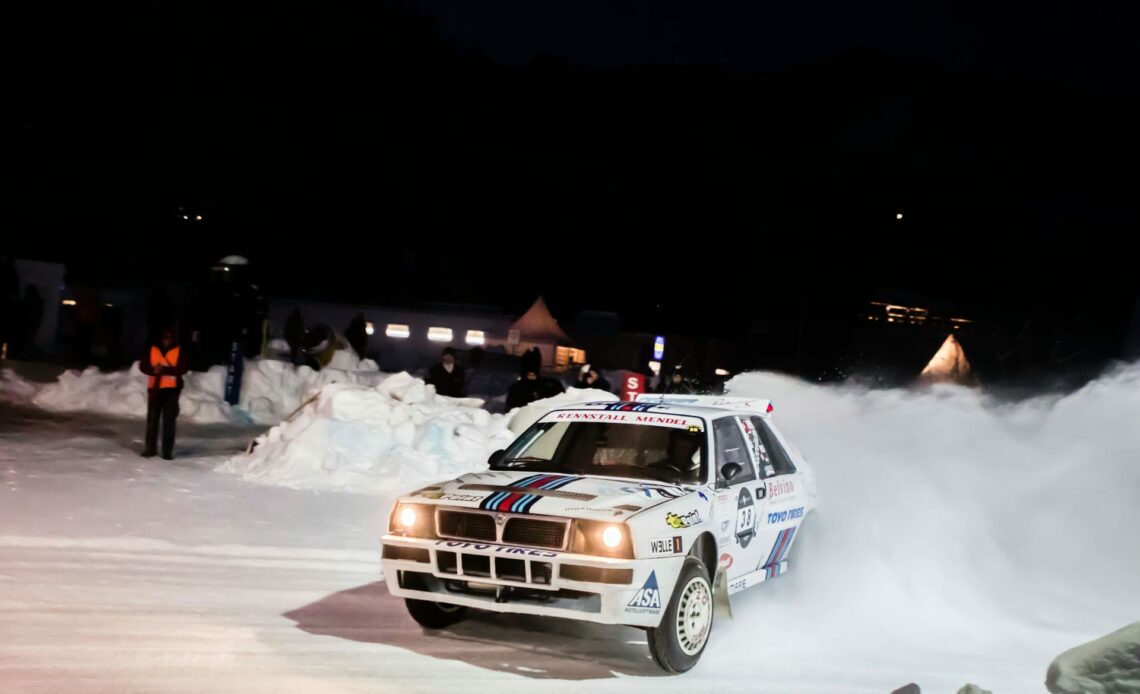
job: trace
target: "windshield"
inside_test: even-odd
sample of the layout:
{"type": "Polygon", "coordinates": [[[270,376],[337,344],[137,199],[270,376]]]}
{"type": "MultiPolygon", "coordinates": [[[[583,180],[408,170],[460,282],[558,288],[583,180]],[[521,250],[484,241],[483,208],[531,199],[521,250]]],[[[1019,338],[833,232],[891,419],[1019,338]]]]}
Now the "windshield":
{"type": "Polygon", "coordinates": [[[491,467],[496,470],[555,472],[579,475],[597,475],[674,483],[703,484],[706,479],[705,432],[659,426],[602,422],[546,422],[534,425],[509,447],[501,459],[491,467]]]}

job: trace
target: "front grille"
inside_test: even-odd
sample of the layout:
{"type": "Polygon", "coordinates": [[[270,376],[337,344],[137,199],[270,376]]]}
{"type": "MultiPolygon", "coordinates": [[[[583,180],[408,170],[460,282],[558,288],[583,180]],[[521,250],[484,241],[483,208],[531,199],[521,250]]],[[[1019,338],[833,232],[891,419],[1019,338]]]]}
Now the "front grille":
{"type": "Polygon", "coordinates": [[[554,549],[560,549],[564,546],[567,524],[562,522],[516,517],[508,519],[503,534],[503,543],[554,549]]]}
{"type": "Polygon", "coordinates": [[[445,510],[440,509],[438,516],[438,527],[437,531],[439,536],[468,540],[496,542],[496,528],[494,519],[491,515],[484,513],[473,513],[445,510]]]}

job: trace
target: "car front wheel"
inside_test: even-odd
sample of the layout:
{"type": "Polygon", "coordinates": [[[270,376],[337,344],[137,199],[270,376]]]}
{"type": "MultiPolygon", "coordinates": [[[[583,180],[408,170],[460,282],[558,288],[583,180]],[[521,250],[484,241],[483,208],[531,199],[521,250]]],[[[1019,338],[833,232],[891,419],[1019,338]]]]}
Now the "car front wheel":
{"type": "Polygon", "coordinates": [[[706,645],[713,624],[713,592],[706,568],[701,561],[693,557],[688,557],[683,566],[668,606],[659,626],[648,630],[648,645],[654,660],[666,671],[680,673],[691,669],[699,659],[706,645]]]}
{"type": "MultiPolygon", "coordinates": [[[[405,598],[406,608],[413,619],[423,627],[431,629],[442,629],[461,621],[466,615],[466,607],[462,606],[417,599],[405,598]]],[[[423,589],[422,581],[413,575],[404,574],[401,579],[405,586],[417,589],[423,589]]]]}
{"type": "Polygon", "coordinates": [[[405,599],[407,610],[414,620],[424,627],[431,629],[441,629],[461,621],[465,616],[466,608],[463,606],[453,605],[413,599],[405,599]]]}

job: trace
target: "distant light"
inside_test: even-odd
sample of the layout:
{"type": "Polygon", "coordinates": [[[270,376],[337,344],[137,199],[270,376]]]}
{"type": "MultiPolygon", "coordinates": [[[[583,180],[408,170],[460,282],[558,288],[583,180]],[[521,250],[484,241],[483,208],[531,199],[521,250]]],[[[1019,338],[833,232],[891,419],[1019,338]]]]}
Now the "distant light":
{"type": "Polygon", "coordinates": [[[182,219],[184,220],[188,220],[189,218],[189,216],[187,215],[182,215],[182,219]]]}
{"type": "Polygon", "coordinates": [[[202,215],[196,215],[195,218],[196,221],[202,221],[202,215]]]}
{"type": "Polygon", "coordinates": [[[485,333],[481,330],[466,330],[465,341],[467,345],[485,345],[485,333]]]}
{"type": "Polygon", "coordinates": [[[453,338],[453,332],[451,328],[441,327],[430,327],[427,336],[429,340],[439,342],[451,342],[453,338]]]}
{"type": "Polygon", "coordinates": [[[370,336],[374,334],[375,331],[373,322],[366,322],[365,326],[365,330],[366,334],[370,336]]]}
{"type": "Polygon", "coordinates": [[[113,304],[111,303],[104,303],[103,305],[104,307],[113,308],[113,304]]]}
{"type": "Polygon", "coordinates": [[[648,365],[651,372],[655,375],[659,374],[661,367],[661,362],[655,360],[649,362],[648,365]]]}
{"type": "Polygon", "coordinates": [[[70,299],[65,299],[61,301],[61,304],[65,306],[73,306],[77,305],[77,304],[76,300],[70,299]]]}
{"type": "Polygon", "coordinates": [[[714,370],[716,376],[727,376],[731,373],[727,370],[722,368],[718,368],[714,370]]]}
{"type": "Polygon", "coordinates": [[[410,337],[410,329],[408,325],[404,324],[387,324],[385,332],[386,337],[401,339],[410,337]]]}
{"type": "Polygon", "coordinates": [[[656,336],[654,344],[653,360],[660,361],[663,357],[665,346],[665,336],[656,336]]]}
{"type": "Polygon", "coordinates": [[[228,266],[223,266],[223,271],[228,272],[230,271],[230,267],[228,266]]]}
{"type": "Polygon", "coordinates": [[[901,212],[896,214],[896,219],[899,220],[903,219],[903,215],[901,212]]]}

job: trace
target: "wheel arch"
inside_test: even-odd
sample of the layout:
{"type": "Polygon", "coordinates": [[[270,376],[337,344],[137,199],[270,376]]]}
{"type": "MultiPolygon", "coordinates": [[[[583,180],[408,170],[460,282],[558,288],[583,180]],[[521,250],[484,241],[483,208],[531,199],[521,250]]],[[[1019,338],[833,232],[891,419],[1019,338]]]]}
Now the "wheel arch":
{"type": "Polygon", "coordinates": [[[710,582],[714,580],[718,564],[717,555],[717,544],[715,539],[710,532],[704,531],[695,539],[688,555],[699,559],[705,566],[708,572],[710,582]]]}

